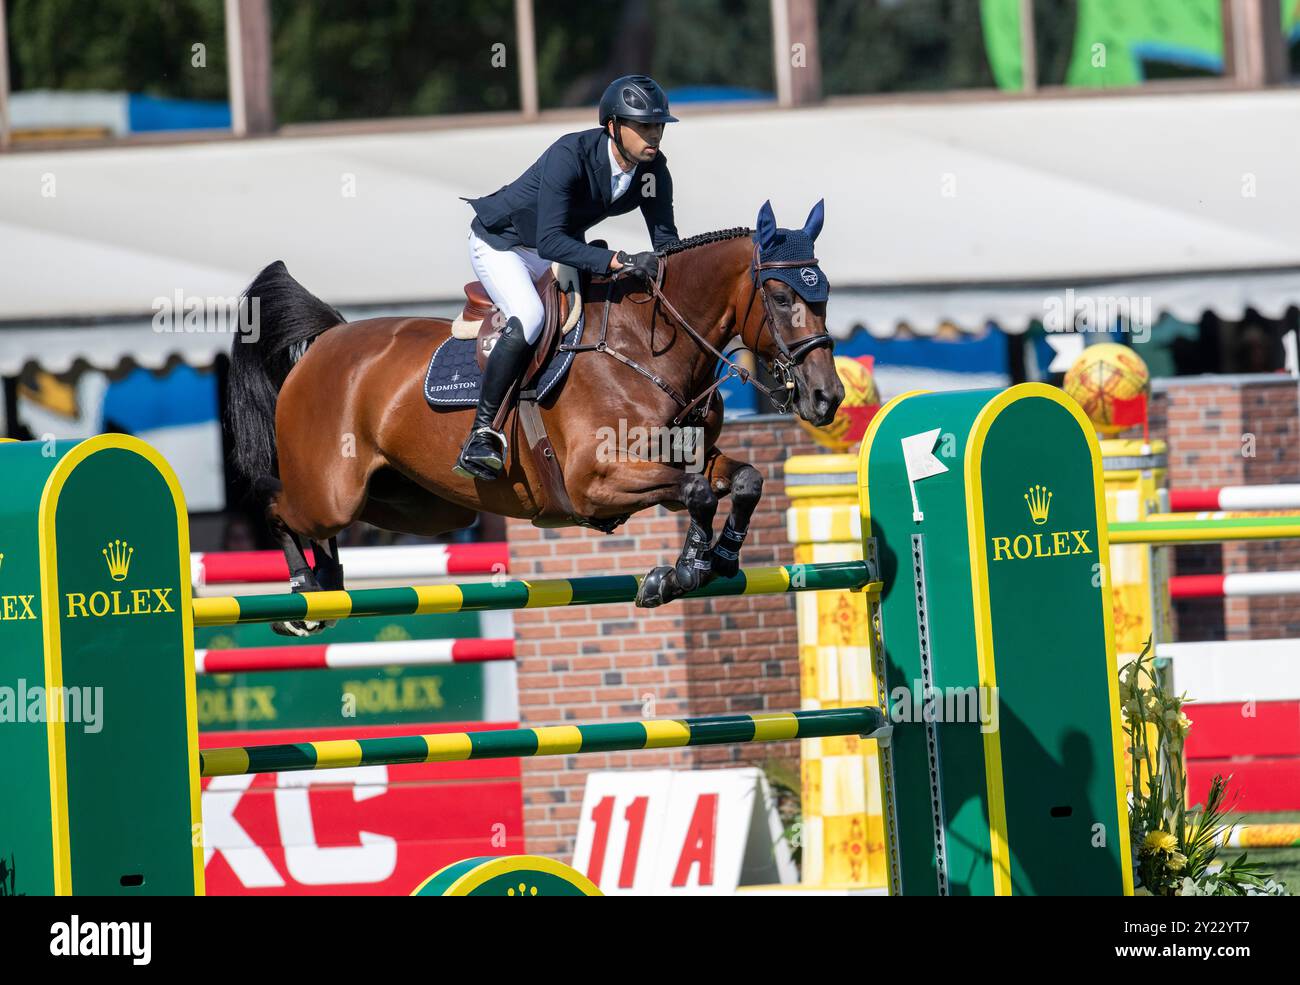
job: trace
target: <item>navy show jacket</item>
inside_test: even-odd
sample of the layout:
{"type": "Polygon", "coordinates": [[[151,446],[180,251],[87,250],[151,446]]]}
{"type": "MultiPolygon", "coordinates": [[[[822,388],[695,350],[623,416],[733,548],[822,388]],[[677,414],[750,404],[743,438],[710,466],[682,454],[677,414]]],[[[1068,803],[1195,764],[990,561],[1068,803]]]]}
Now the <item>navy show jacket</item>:
{"type": "Polygon", "coordinates": [[[467,200],[477,214],[471,225],[476,234],[495,249],[508,250],[518,246],[533,247],[543,259],[560,262],[596,273],[605,273],[615,252],[585,243],[585,231],[603,219],[641,208],[654,249],[662,249],[678,240],[673,211],[672,182],[662,149],[650,163],[637,163],[630,188],[611,204],[611,163],[607,145],[610,139],[605,129],[595,128],[562,136],[520,177],[489,196],[467,200]],[[646,173],[654,176],[653,182],[645,182],[646,173]]]}

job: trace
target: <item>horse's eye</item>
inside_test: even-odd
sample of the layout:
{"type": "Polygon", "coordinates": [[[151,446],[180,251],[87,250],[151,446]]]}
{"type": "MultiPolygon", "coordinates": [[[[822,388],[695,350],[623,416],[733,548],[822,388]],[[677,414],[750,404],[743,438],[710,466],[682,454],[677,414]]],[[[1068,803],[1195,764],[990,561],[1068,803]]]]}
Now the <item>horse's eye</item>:
{"type": "Polygon", "coordinates": [[[788,295],[784,294],[777,294],[773,296],[776,303],[779,307],[788,307],[790,304],[790,299],[788,295]]]}

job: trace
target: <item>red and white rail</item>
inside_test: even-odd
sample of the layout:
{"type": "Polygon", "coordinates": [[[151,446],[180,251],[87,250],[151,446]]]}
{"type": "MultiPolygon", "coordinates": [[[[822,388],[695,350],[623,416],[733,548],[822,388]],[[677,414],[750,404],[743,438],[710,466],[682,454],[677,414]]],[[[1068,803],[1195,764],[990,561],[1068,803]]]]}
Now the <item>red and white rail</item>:
{"type": "Polygon", "coordinates": [[[1229,791],[1237,809],[1247,811],[1300,811],[1300,639],[1277,639],[1159,644],[1156,656],[1172,660],[1173,690],[1195,699],[1183,708],[1192,723],[1185,745],[1189,803],[1204,802],[1214,776],[1231,777],[1229,791]]]}
{"type": "MultiPolygon", "coordinates": [[[[1255,701],[1300,701],[1300,639],[1251,640],[1162,643],[1156,646],[1156,657],[1173,659],[1173,688],[1179,693],[1184,692],[1198,704],[1255,701]]],[[[1189,715],[1196,706],[1190,705],[1189,715]]]]}
{"type": "Polygon", "coordinates": [[[1276,572],[1244,572],[1238,573],[1170,576],[1169,581],[1171,599],[1220,598],[1300,594],[1300,571],[1280,571],[1276,572]]]}
{"type": "MultiPolygon", "coordinates": [[[[408,581],[454,575],[481,575],[507,573],[509,569],[509,552],[506,542],[485,542],[469,544],[419,545],[342,548],[339,555],[348,581],[367,580],[408,581]]],[[[223,584],[283,582],[288,579],[287,563],[281,551],[245,551],[241,552],[199,553],[191,555],[192,580],[195,586],[223,584]]]]}
{"type": "Polygon", "coordinates": [[[1300,509],[1300,484],[1277,484],[1273,485],[1231,486],[1197,489],[1174,489],[1169,492],[1170,512],[1226,511],[1284,510],[1300,509]]]}
{"type": "Polygon", "coordinates": [[[439,639],[282,646],[230,649],[195,650],[196,673],[207,674],[322,669],[369,668],[392,666],[415,666],[514,660],[516,642],[512,639],[439,639]]]}

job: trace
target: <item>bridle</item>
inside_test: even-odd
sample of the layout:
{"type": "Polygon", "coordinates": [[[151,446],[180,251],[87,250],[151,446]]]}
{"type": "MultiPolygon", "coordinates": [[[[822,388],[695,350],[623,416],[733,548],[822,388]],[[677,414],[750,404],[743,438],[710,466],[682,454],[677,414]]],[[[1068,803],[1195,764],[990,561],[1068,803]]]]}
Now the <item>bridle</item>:
{"type": "MultiPolygon", "coordinates": [[[[834,345],[828,332],[814,332],[788,342],[779,334],[771,299],[763,285],[761,274],[764,270],[818,265],[817,257],[763,262],[756,242],[750,264],[750,278],[753,289],[740,326],[740,342],[765,363],[779,385],[770,387],[756,379],[753,374],[710,343],[678,310],[661,289],[667,265],[661,256],[656,279],[646,283],[647,295],[643,300],[627,295],[629,301],[640,304],[655,300],[676,321],[693,341],[727,370],[717,375],[714,382],[692,399],[680,394],[667,381],[609,345],[607,337],[612,291],[605,299],[600,336],[595,343],[559,346],[563,352],[595,351],[604,352],[648,379],[675,401],[682,408],[671,424],[675,426],[693,417],[704,418],[713,394],[729,380],[737,379],[762,391],[781,413],[788,412],[793,405],[796,388],[794,370],[813,350],[834,345]],[[755,297],[762,298],[763,316],[750,341],[744,336],[755,297]],[[759,355],[764,328],[770,334],[779,354],[770,362],[759,355]]],[[[611,281],[628,276],[620,270],[611,277],[611,281]]]]}
{"type": "Polygon", "coordinates": [[[784,401],[773,400],[781,412],[787,412],[793,404],[795,388],[793,370],[815,349],[833,346],[833,340],[827,331],[815,332],[787,342],[776,329],[776,321],[771,298],[762,284],[761,274],[763,270],[802,267],[816,267],[819,261],[816,257],[779,261],[761,261],[759,244],[755,243],[750,266],[750,274],[753,287],[745,318],[741,323],[741,343],[758,354],[764,327],[768,328],[779,354],[769,365],[772,375],[777,378],[785,396],[784,401]],[[750,345],[744,338],[744,327],[749,321],[749,312],[755,296],[761,298],[764,308],[764,316],[755,335],[754,344],[750,345]]]}

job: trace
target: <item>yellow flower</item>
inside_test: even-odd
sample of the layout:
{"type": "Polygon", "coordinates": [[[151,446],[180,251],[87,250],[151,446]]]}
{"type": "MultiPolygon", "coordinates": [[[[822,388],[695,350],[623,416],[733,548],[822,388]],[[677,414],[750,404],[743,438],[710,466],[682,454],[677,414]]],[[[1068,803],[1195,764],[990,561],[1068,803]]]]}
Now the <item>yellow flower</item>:
{"type": "Polygon", "coordinates": [[[1170,833],[1162,830],[1157,830],[1149,833],[1144,840],[1144,850],[1152,853],[1159,852],[1163,853],[1174,852],[1177,847],[1177,838],[1170,833]]]}
{"type": "Polygon", "coordinates": [[[1173,851],[1167,862],[1168,867],[1171,872],[1180,872],[1185,866],[1187,862],[1186,856],[1179,852],[1173,851]]]}

